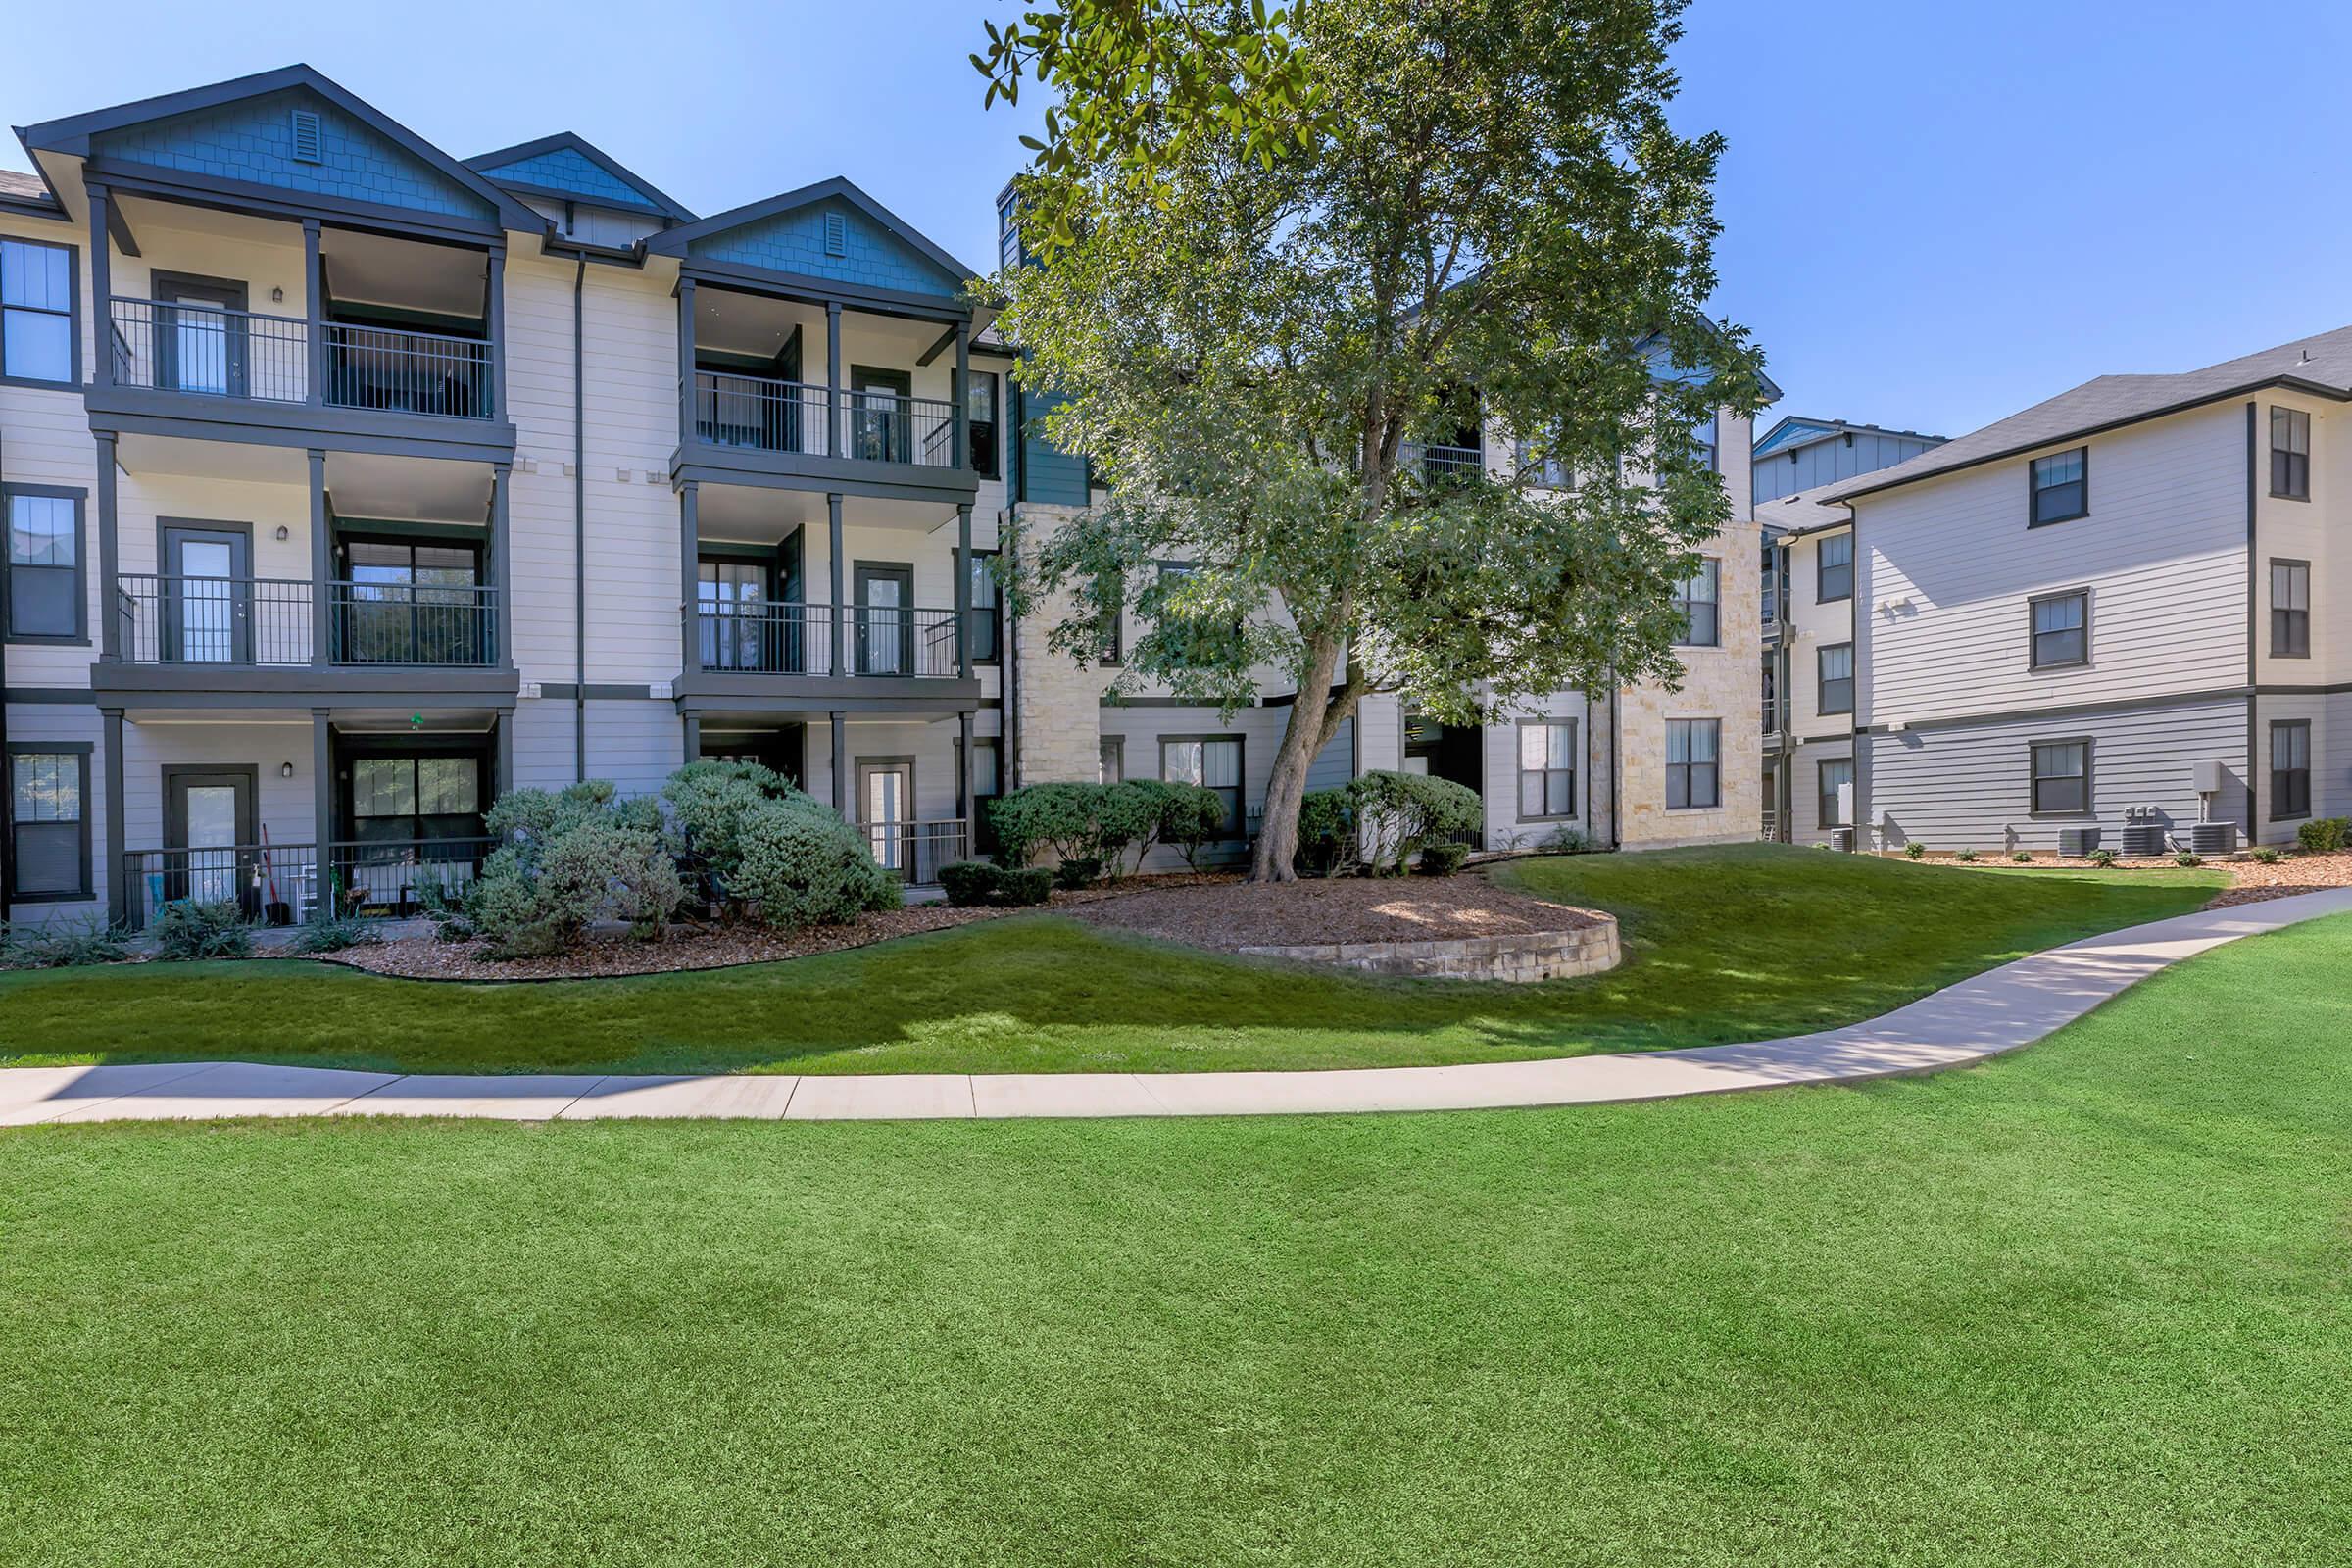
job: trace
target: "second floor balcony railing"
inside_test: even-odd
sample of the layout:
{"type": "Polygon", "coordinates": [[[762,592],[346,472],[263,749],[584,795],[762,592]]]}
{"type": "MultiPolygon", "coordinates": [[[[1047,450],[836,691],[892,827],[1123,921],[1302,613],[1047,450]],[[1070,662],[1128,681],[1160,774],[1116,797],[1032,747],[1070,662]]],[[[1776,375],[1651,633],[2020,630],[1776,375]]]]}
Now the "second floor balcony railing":
{"type": "Polygon", "coordinates": [[[841,672],[852,676],[948,678],[958,674],[954,611],[885,606],[835,607],[789,602],[741,600],[701,602],[697,607],[699,664],[705,671],[826,677],[835,672],[833,647],[837,618],[842,646],[841,672]]]}
{"type": "Polygon", "coordinates": [[[949,466],[960,466],[955,440],[955,405],[947,400],[833,389],[822,385],[700,369],[695,372],[693,436],[702,443],[745,450],[815,456],[835,455],[869,462],[949,466]]]}
{"type": "Polygon", "coordinates": [[[217,307],[119,297],[110,301],[110,374],[121,386],[277,404],[320,403],[324,406],[483,419],[494,416],[493,346],[485,340],[405,328],[339,322],[315,323],[318,336],[314,367],[314,322],[299,318],[217,307]]]}
{"type": "Polygon", "coordinates": [[[1423,483],[1433,486],[1461,482],[1473,478],[1480,471],[1483,460],[1480,449],[1468,446],[1405,443],[1398,450],[1399,466],[1418,475],[1423,483]]]}
{"type": "MultiPolygon", "coordinates": [[[[290,667],[313,663],[318,598],[308,580],[125,574],[119,578],[116,609],[122,661],[139,664],[290,667]]],[[[497,662],[498,590],[481,585],[336,581],[326,584],[326,661],[337,664],[480,668],[497,662]]]]}

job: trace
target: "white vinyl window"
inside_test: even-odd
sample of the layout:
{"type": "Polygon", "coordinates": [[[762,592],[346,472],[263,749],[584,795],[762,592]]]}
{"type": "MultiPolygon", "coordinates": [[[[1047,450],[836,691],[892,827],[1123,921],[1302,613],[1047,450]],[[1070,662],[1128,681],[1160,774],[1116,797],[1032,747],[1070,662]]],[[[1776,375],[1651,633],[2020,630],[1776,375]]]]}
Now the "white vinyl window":
{"type": "Polygon", "coordinates": [[[0,240],[0,376],[30,381],[71,383],[74,371],[73,291],[72,251],[60,246],[9,239],[0,240]]]}
{"type": "Polygon", "coordinates": [[[1519,816],[1523,820],[1573,816],[1576,809],[1576,774],[1575,767],[1577,725],[1574,720],[1525,720],[1519,725],[1519,816]]]}

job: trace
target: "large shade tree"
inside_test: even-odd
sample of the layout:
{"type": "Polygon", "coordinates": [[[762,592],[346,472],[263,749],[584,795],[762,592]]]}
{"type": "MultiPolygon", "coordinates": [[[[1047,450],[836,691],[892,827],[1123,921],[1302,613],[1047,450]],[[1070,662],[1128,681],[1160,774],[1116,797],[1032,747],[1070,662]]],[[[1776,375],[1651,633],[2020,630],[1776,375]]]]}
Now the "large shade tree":
{"type": "Polygon", "coordinates": [[[1297,693],[1272,771],[1252,878],[1289,879],[1308,764],[1369,694],[1391,692],[1446,722],[1480,722],[1551,691],[1680,676],[1674,593],[1730,514],[1728,494],[1692,436],[1724,407],[1753,411],[1760,365],[1742,330],[1708,319],[1719,137],[1678,135],[1667,119],[1682,0],[1319,0],[1285,11],[1214,0],[1062,0],[988,32],[989,102],[1042,87],[1052,100],[1015,192],[1027,259],[993,279],[1046,440],[1088,457],[1108,497],[1029,545],[1016,597],[1058,592],[1050,645],[1084,662],[1099,656],[1106,617],[1125,608],[1150,629],[1123,649],[1114,690],[1150,684],[1229,711],[1270,693],[1297,693]],[[1518,434],[1498,462],[1455,457],[1483,421],[1518,434]]]}

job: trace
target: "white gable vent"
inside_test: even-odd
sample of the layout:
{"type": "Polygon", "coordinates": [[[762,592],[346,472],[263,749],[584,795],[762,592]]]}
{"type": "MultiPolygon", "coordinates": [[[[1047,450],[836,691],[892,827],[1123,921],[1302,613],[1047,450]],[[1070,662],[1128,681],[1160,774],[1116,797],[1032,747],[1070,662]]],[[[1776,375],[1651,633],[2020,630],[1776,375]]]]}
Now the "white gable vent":
{"type": "Polygon", "coordinates": [[[311,164],[322,163],[320,119],[315,111],[296,109],[291,114],[294,161],[311,164]]]}
{"type": "Polygon", "coordinates": [[[825,215],[824,225],[824,241],[826,254],[835,257],[846,257],[846,222],[843,215],[837,212],[830,212],[825,215]]]}

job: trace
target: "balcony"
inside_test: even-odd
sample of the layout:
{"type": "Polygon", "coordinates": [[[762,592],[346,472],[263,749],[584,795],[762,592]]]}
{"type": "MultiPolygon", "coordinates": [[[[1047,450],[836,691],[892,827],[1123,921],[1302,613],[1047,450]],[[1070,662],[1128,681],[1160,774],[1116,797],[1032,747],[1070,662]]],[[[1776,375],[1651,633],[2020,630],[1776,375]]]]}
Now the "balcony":
{"type": "Polygon", "coordinates": [[[191,577],[127,574],[117,579],[121,661],[129,664],[307,667],[321,662],[338,665],[486,668],[498,663],[498,591],[476,584],[425,584],[336,581],[326,584],[327,638],[321,651],[315,635],[318,606],[312,582],[296,579],[191,577]]]}
{"type": "Polygon", "coordinates": [[[856,462],[946,467],[958,467],[954,404],[947,400],[831,389],[823,385],[699,369],[695,374],[693,438],[700,443],[730,450],[847,459],[856,462]]]}
{"type": "Polygon", "coordinates": [[[853,678],[950,680],[959,676],[955,611],[879,606],[837,607],[790,602],[742,600],[700,603],[697,612],[700,670],[709,673],[831,678],[836,672],[835,642],[838,627],[840,673],[853,678]]]}
{"type": "Polygon", "coordinates": [[[241,401],[488,420],[496,416],[493,350],[489,341],[424,331],[273,316],[226,308],[116,297],[109,302],[111,371],[116,387],[241,401]]]}
{"type": "Polygon", "coordinates": [[[1398,450],[1399,466],[1417,475],[1425,485],[1433,487],[1466,482],[1476,477],[1483,467],[1482,450],[1474,446],[1404,443],[1398,450]]]}
{"type": "MultiPolygon", "coordinates": [[[[127,851],[122,863],[126,922],[134,931],[149,927],[167,905],[182,902],[235,903],[254,920],[278,925],[303,923],[319,910],[319,853],[315,843],[264,844],[127,851]]],[[[474,879],[496,841],[479,838],[330,842],[325,858],[327,889],[336,914],[398,917],[418,913],[428,898],[455,896],[474,879]]]]}

